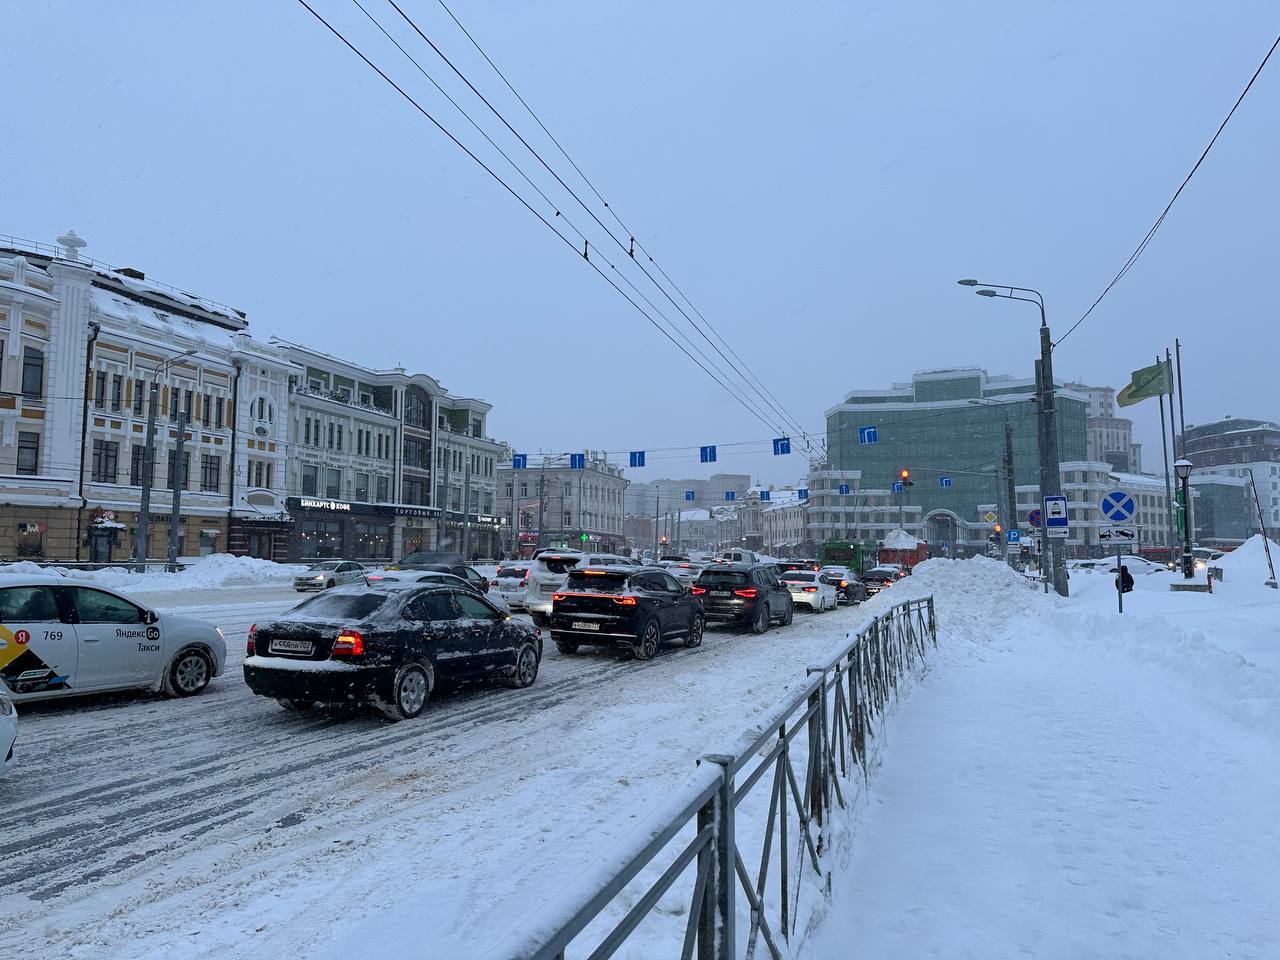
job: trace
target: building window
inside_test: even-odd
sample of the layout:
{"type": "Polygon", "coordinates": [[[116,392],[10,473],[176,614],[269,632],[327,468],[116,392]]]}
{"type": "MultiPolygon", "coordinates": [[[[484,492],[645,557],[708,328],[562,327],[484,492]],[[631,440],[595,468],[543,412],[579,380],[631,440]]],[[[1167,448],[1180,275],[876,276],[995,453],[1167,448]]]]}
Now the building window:
{"type": "Polygon", "coordinates": [[[185,421],[189,424],[193,418],[193,402],[194,396],[193,391],[188,389],[184,391],[183,406],[183,412],[185,417],[185,421]]]}
{"type": "Polygon", "coordinates": [[[385,476],[378,476],[376,479],[376,493],[375,498],[377,502],[388,502],[389,498],[389,478],[385,476]]]}
{"type": "Polygon", "coordinates": [[[305,496],[316,496],[317,490],[318,469],[316,465],[310,464],[305,464],[302,466],[301,479],[301,493],[305,496]]]}
{"type": "Polygon", "coordinates": [[[251,465],[251,473],[253,481],[253,486],[260,488],[264,486],[264,462],[260,460],[254,460],[251,465]]]}
{"type": "Polygon", "coordinates": [[[482,437],[482,423],[480,419],[473,418],[471,422],[472,430],[472,436],[478,438],[482,437]]]}
{"type": "Polygon", "coordinates": [[[112,376],[111,395],[111,409],[114,413],[122,411],[123,397],[123,384],[124,380],[123,375],[116,374],[112,376]]]}
{"type": "Polygon", "coordinates": [[[403,480],[402,497],[403,503],[415,505],[425,505],[429,503],[427,496],[427,487],[424,481],[416,479],[407,479],[403,480]]]}
{"type": "Polygon", "coordinates": [[[420,389],[413,388],[407,392],[405,406],[405,422],[412,427],[425,428],[427,417],[427,403],[425,395],[420,389]]]}
{"type": "Polygon", "coordinates": [[[377,436],[377,455],[378,459],[384,459],[383,444],[383,434],[379,433],[377,436]]]}
{"type": "Polygon", "coordinates": [[[92,466],[92,481],[99,483],[115,483],[117,478],[118,456],[118,443],[113,441],[105,441],[97,439],[93,440],[92,466]]]}
{"type": "MultiPolygon", "coordinates": [[[[177,489],[177,458],[176,451],[170,451],[168,458],[167,480],[170,489],[177,489]]],[[[190,454],[184,452],[181,463],[181,490],[189,489],[189,476],[190,454]]]]}
{"type": "Polygon", "coordinates": [[[24,347],[21,390],[23,396],[30,398],[39,398],[43,396],[44,362],[44,354],[42,350],[28,346],[24,347]]]}
{"type": "Polygon", "coordinates": [[[523,480],[520,484],[520,497],[524,498],[528,496],[529,492],[528,483],[523,480]]]}
{"type": "Polygon", "coordinates": [[[341,424],[338,424],[336,432],[336,438],[337,442],[336,447],[337,451],[341,452],[343,448],[343,428],[341,424]]]}
{"type": "Polygon", "coordinates": [[[219,397],[215,397],[213,401],[215,406],[215,427],[221,429],[224,425],[224,421],[223,398],[219,397]]]}
{"type": "Polygon", "coordinates": [[[367,502],[369,493],[369,474],[361,472],[356,472],[355,477],[354,500],[362,502],[367,502]]]}
{"type": "Polygon", "coordinates": [[[203,426],[209,427],[211,420],[211,408],[213,400],[210,393],[203,394],[201,413],[201,421],[203,426]]]}
{"type": "Polygon", "coordinates": [[[339,499],[341,496],[341,471],[331,468],[326,470],[326,477],[325,496],[330,499],[339,499]]]}
{"type": "Polygon", "coordinates": [[[304,444],[309,446],[311,443],[311,437],[312,433],[311,428],[311,421],[310,417],[304,417],[304,444]]]}
{"type": "Polygon", "coordinates": [[[136,378],[133,382],[132,411],[135,416],[141,416],[144,411],[144,401],[145,385],[143,380],[136,378]]]}
{"type": "Polygon", "coordinates": [[[328,425],[328,442],[327,444],[329,449],[333,449],[334,445],[334,425],[331,421],[328,425]]]}
{"type": "Polygon", "coordinates": [[[98,371],[95,373],[94,390],[94,397],[93,404],[96,409],[105,409],[107,382],[107,375],[105,371],[98,371]]]}
{"type": "MultiPolygon", "coordinates": [[[[130,482],[131,486],[141,486],[144,474],[145,458],[146,449],[144,445],[134,444],[131,449],[130,482]]],[[[153,461],[151,482],[154,483],[154,463],[153,461]]]]}
{"type": "Polygon", "coordinates": [[[201,465],[201,490],[207,492],[218,492],[220,488],[220,476],[221,456],[203,454],[201,465]]]}
{"type": "Polygon", "coordinates": [[[363,560],[387,558],[391,555],[389,549],[390,539],[390,528],[389,524],[367,523],[357,523],[353,525],[354,541],[352,551],[354,558],[363,560]]]}
{"type": "Polygon", "coordinates": [[[38,473],[40,435],[36,432],[18,431],[17,471],[18,475],[34,475],[38,473]]]}
{"type": "Polygon", "coordinates": [[[303,558],[328,558],[337,557],[341,554],[342,540],[342,526],[340,522],[332,521],[304,520],[299,524],[302,542],[301,551],[303,558]]]}

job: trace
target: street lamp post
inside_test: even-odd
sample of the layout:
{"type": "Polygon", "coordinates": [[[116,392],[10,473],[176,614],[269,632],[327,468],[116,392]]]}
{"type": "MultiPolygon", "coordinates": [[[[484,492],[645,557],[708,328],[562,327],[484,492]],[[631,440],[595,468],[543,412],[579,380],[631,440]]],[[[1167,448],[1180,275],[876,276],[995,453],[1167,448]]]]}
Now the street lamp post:
{"type": "MultiPolygon", "coordinates": [[[[1041,316],[1040,341],[1041,355],[1036,364],[1039,399],[1038,442],[1040,457],[1040,486],[1042,498],[1061,495],[1061,484],[1056,423],[1056,405],[1052,363],[1052,343],[1042,295],[1037,290],[1004,284],[981,284],[982,288],[974,292],[985,297],[998,297],[1032,303],[1038,306],[1041,316]],[[1018,296],[1017,293],[1025,293],[1033,296],[1018,296]]],[[[1069,593],[1066,566],[1065,545],[1054,545],[1045,531],[1044,548],[1049,554],[1049,562],[1055,591],[1065,598],[1069,593]]],[[[965,286],[980,286],[979,280],[964,279],[957,282],[965,286]]]]}
{"type": "Polygon", "coordinates": [[[1194,561],[1191,542],[1191,528],[1189,482],[1189,477],[1193,468],[1193,463],[1185,458],[1181,458],[1174,463],[1174,469],[1181,486],[1181,495],[1180,516],[1182,528],[1183,551],[1182,556],[1182,570],[1184,579],[1192,579],[1194,575],[1194,561]]]}
{"type": "Polygon", "coordinates": [[[158,376],[172,364],[184,358],[195,354],[196,350],[192,348],[164,359],[153,367],[152,379],[149,389],[147,423],[146,427],[137,533],[134,544],[134,561],[138,572],[144,572],[149,542],[149,515],[155,455],[154,447],[159,391],[158,376]]]}

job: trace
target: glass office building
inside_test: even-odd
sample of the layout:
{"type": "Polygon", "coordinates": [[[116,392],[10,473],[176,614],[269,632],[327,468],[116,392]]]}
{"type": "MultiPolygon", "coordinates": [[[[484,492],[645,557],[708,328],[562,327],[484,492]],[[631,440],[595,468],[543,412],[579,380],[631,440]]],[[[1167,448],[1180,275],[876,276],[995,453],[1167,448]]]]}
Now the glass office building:
{"type": "MultiPolygon", "coordinates": [[[[1004,425],[1007,418],[1012,427],[1015,482],[1018,486],[1039,484],[1039,461],[1034,378],[1020,379],[1005,375],[992,376],[980,367],[924,371],[886,390],[854,390],[827,412],[827,448],[831,469],[860,471],[862,488],[890,490],[904,468],[915,482],[898,497],[918,519],[906,529],[934,544],[984,544],[992,526],[978,507],[996,502],[1004,445],[1004,425]]],[[[1087,397],[1060,386],[1057,392],[1057,424],[1060,462],[1085,460],[1087,397]]]]}

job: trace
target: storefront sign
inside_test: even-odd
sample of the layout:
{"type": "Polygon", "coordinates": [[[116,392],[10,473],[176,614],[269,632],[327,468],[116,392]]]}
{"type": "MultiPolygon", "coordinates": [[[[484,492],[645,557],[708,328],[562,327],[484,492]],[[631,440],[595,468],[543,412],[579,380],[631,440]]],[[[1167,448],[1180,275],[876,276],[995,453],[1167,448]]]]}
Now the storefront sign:
{"type": "Polygon", "coordinates": [[[394,510],[394,514],[398,516],[407,517],[426,517],[433,518],[438,517],[440,512],[438,508],[422,506],[395,505],[394,510]]]}
{"type": "Polygon", "coordinates": [[[353,506],[350,502],[322,499],[300,498],[298,504],[301,509],[315,509],[346,512],[350,512],[353,506]]]}

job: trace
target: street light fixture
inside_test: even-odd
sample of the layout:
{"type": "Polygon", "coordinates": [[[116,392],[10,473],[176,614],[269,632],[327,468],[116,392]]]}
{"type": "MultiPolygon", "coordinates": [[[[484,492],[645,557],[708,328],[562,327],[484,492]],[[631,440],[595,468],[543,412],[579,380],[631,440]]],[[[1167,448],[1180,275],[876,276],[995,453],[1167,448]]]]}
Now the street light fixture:
{"type": "Polygon", "coordinates": [[[1181,487],[1181,516],[1183,539],[1182,570],[1184,579],[1192,579],[1194,575],[1194,561],[1191,543],[1190,514],[1189,478],[1194,466],[1192,462],[1183,457],[1174,462],[1174,470],[1181,487]]]}
{"type": "MultiPolygon", "coordinates": [[[[957,281],[962,286],[983,286],[976,294],[986,297],[998,297],[1037,304],[1041,316],[1040,339],[1041,355],[1036,364],[1036,382],[1040,402],[1038,416],[1038,444],[1040,455],[1040,488],[1042,498],[1061,495],[1061,483],[1056,424],[1055,390],[1052,367],[1052,342],[1047,321],[1043,297],[1039,291],[1006,284],[983,283],[969,278],[957,281]]],[[[1065,561],[1065,545],[1051,546],[1052,541],[1046,537],[1045,542],[1055,591],[1064,598],[1069,595],[1065,561]]]]}

